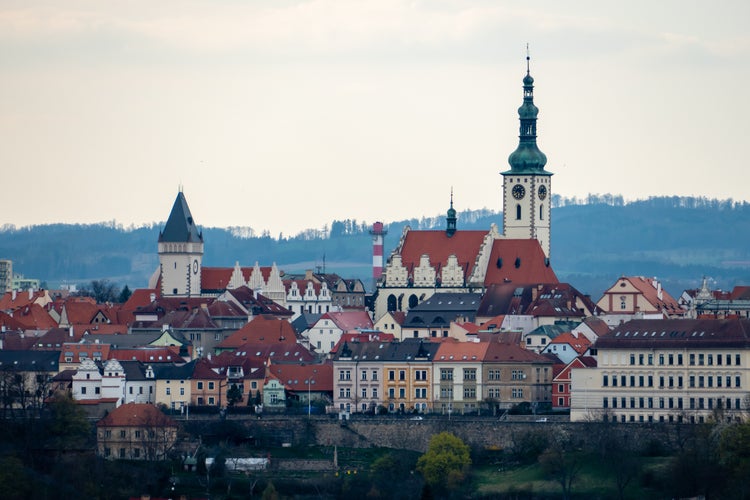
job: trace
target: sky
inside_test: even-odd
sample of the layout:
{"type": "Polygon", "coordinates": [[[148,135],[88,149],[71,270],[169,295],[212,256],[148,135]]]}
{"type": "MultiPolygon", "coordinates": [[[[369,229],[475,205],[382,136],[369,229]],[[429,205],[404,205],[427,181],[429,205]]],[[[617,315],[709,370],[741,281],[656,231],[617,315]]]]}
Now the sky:
{"type": "Polygon", "coordinates": [[[288,236],[347,218],[369,223],[444,213],[453,189],[455,209],[501,209],[501,171],[508,169],[507,156],[516,148],[527,42],[539,113],[538,145],[548,158],[553,192],[567,197],[613,192],[630,200],[663,194],[746,200],[750,67],[750,3],[743,1],[547,1],[389,0],[159,1],[3,0],[0,4],[0,225],[115,222],[126,226],[165,221],[179,189],[183,190],[197,224],[206,227],[250,227],[288,236]]]}

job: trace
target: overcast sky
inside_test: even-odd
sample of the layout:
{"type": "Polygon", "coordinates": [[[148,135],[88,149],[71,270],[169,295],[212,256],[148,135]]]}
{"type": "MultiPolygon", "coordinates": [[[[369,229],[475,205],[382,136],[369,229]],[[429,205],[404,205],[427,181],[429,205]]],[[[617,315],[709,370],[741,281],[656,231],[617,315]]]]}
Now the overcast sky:
{"type": "Polygon", "coordinates": [[[445,212],[453,186],[456,209],[501,208],[501,175],[517,142],[526,42],[530,44],[540,149],[547,154],[553,192],[569,197],[610,192],[629,199],[672,194],[747,199],[750,66],[749,1],[512,2],[447,0],[153,1],[4,0],[0,5],[0,224],[115,221],[126,225],[165,220],[181,185],[196,220],[202,226],[245,226],[287,235],[349,217],[370,223],[445,212]]]}

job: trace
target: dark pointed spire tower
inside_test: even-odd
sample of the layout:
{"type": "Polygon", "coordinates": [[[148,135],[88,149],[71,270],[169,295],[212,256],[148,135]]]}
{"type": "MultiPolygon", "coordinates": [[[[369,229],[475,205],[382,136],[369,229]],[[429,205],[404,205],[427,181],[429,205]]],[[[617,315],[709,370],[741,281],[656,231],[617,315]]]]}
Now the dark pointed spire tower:
{"type": "Polygon", "coordinates": [[[195,223],[182,190],[180,190],[175,201],[164,229],[159,233],[158,248],[161,276],[161,296],[201,296],[201,273],[203,250],[203,238],[195,223]]]}
{"type": "Polygon", "coordinates": [[[520,125],[519,144],[517,148],[508,158],[511,169],[500,173],[503,177],[503,224],[505,237],[517,239],[537,239],[546,255],[550,257],[550,228],[551,172],[544,170],[547,160],[546,156],[537,146],[537,133],[536,129],[538,110],[533,101],[533,87],[534,79],[530,76],[528,45],[527,46],[527,72],[523,80],[523,103],[518,110],[520,125]]]}
{"type": "Polygon", "coordinates": [[[446,223],[447,221],[446,231],[446,235],[451,238],[455,233],[457,229],[457,218],[456,211],[453,207],[453,190],[451,187],[450,206],[447,212],[446,223]]]}

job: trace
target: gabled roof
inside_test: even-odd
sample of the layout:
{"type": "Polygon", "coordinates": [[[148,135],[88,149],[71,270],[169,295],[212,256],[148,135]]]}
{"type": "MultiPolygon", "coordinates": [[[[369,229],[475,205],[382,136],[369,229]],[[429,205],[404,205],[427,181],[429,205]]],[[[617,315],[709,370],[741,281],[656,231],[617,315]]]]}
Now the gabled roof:
{"type": "Polygon", "coordinates": [[[279,363],[271,363],[269,367],[270,373],[286,387],[286,389],[299,393],[308,391],[308,388],[312,392],[329,392],[333,391],[333,367],[331,363],[318,364],[279,363]]]}
{"type": "Polygon", "coordinates": [[[412,277],[414,269],[419,266],[422,255],[429,255],[430,265],[434,267],[439,276],[442,268],[446,265],[450,256],[455,254],[459,267],[463,269],[464,277],[468,279],[474,267],[476,259],[487,231],[471,230],[457,230],[450,238],[444,230],[419,230],[417,231],[408,231],[404,239],[403,246],[400,253],[403,266],[407,269],[408,274],[412,277]]]}
{"type": "Polygon", "coordinates": [[[619,294],[617,283],[622,283],[626,282],[631,284],[634,288],[638,290],[644,299],[656,309],[670,314],[681,315],[686,312],[681,308],[679,304],[668,292],[662,288],[660,283],[655,278],[653,279],[640,276],[623,276],[618,279],[616,283],[606,291],[604,296],[599,302],[609,294],[619,294]]]}
{"type": "Polygon", "coordinates": [[[565,365],[556,365],[553,374],[553,382],[570,381],[570,372],[572,368],[595,368],[597,365],[597,361],[595,358],[588,356],[580,356],[575,358],[565,365]]]}
{"type": "Polygon", "coordinates": [[[163,413],[152,404],[144,403],[128,403],[120,406],[109,412],[109,414],[97,422],[97,427],[139,427],[143,426],[156,427],[178,427],[177,423],[171,418],[163,413]]]}
{"type": "Polygon", "coordinates": [[[598,336],[606,335],[610,332],[610,328],[605,321],[597,317],[593,316],[589,316],[583,320],[583,324],[584,324],[589,328],[598,336]]]}
{"type": "Polygon", "coordinates": [[[193,243],[203,243],[202,233],[198,229],[194,221],[186,200],[184,194],[180,191],[177,196],[164,229],[159,234],[159,242],[182,243],[188,242],[193,243]]]}
{"type": "Polygon", "coordinates": [[[226,374],[220,365],[216,365],[216,370],[213,361],[206,358],[199,358],[196,362],[192,377],[193,380],[222,380],[226,378],[226,374]]]}
{"type": "Polygon", "coordinates": [[[337,327],[344,332],[360,329],[364,329],[369,330],[373,329],[373,324],[368,312],[360,310],[350,310],[352,311],[334,312],[330,312],[326,313],[320,318],[318,322],[328,319],[332,321],[337,327]]]}
{"type": "Polygon", "coordinates": [[[293,312],[260,293],[255,292],[246,286],[243,286],[235,289],[225,291],[237,300],[250,314],[256,316],[260,314],[272,314],[278,316],[282,316],[289,317],[293,316],[293,312]]]}
{"type": "Polygon", "coordinates": [[[498,239],[493,242],[484,282],[486,287],[492,284],[509,283],[525,284],[534,283],[558,283],[558,279],[550,266],[551,265],[537,239],[498,239]]]}
{"type": "Polygon", "coordinates": [[[345,343],[377,342],[380,343],[391,342],[395,341],[394,335],[389,333],[385,333],[373,330],[373,331],[362,332],[358,331],[352,332],[346,332],[342,334],[335,346],[331,349],[330,353],[336,353],[341,346],[345,343]]]}
{"type": "Polygon", "coordinates": [[[79,363],[85,359],[94,359],[94,353],[98,353],[101,360],[109,360],[110,346],[105,344],[81,343],[73,342],[62,343],[60,355],[60,362],[66,362],[64,358],[72,358],[72,363],[79,363]]]}
{"type": "Polygon", "coordinates": [[[532,335],[546,336],[553,339],[565,332],[569,332],[579,324],[578,322],[559,321],[551,325],[542,325],[527,333],[527,336],[532,335]]]}
{"type": "Polygon", "coordinates": [[[0,296],[0,311],[10,311],[33,304],[37,303],[40,305],[45,306],[51,299],[47,290],[42,289],[40,290],[18,291],[7,292],[0,296]]]}
{"type": "Polygon", "coordinates": [[[543,363],[552,365],[553,361],[544,356],[523,348],[516,344],[494,342],[490,342],[488,346],[484,360],[484,362],[511,363],[518,363],[522,362],[531,363],[543,363]]]}
{"type": "Polygon", "coordinates": [[[290,323],[283,319],[269,315],[262,315],[254,317],[251,321],[218,344],[216,348],[227,349],[236,348],[242,345],[250,343],[264,344],[265,343],[276,343],[280,342],[290,344],[296,344],[296,334],[290,323]]]}
{"type": "Polygon", "coordinates": [[[730,295],[731,300],[746,300],[750,299],[750,286],[735,286],[732,291],[730,295]]]}
{"type": "Polygon", "coordinates": [[[548,345],[561,344],[567,344],[580,355],[585,353],[591,345],[591,342],[583,335],[576,336],[569,332],[564,332],[553,339],[548,345]]]}
{"type": "Polygon", "coordinates": [[[489,346],[489,342],[441,342],[432,362],[481,362],[486,355],[487,350],[489,346]]]}
{"type": "Polygon", "coordinates": [[[34,303],[15,309],[12,314],[14,319],[23,326],[24,329],[29,330],[45,330],[56,327],[58,326],[54,319],[47,312],[44,307],[34,303]]]}

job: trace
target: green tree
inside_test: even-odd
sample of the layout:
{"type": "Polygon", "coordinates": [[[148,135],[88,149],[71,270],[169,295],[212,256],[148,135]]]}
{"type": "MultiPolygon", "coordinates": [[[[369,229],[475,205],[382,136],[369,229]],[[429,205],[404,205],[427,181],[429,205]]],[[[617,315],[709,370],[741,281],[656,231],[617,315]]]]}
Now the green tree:
{"type": "Polygon", "coordinates": [[[227,398],[228,406],[232,407],[243,400],[243,395],[241,390],[238,385],[234,384],[227,390],[227,398]]]}
{"type": "Polygon", "coordinates": [[[121,291],[118,297],[117,302],[121,304],[127,302],[127,300],[131,297],[132,293],[132,292],[126,284],[121,291]]]}
{"type": "Polygon", "coordinates": [[[431,486],[433,491],[444,491],[448,492],[458,489],[465,478],[471,466],[470,449],[461,439],[448,432],[442,432],[432,437],[427,452],[417,460],[417,469],[422,475],[427,483],[431,486]]]}

